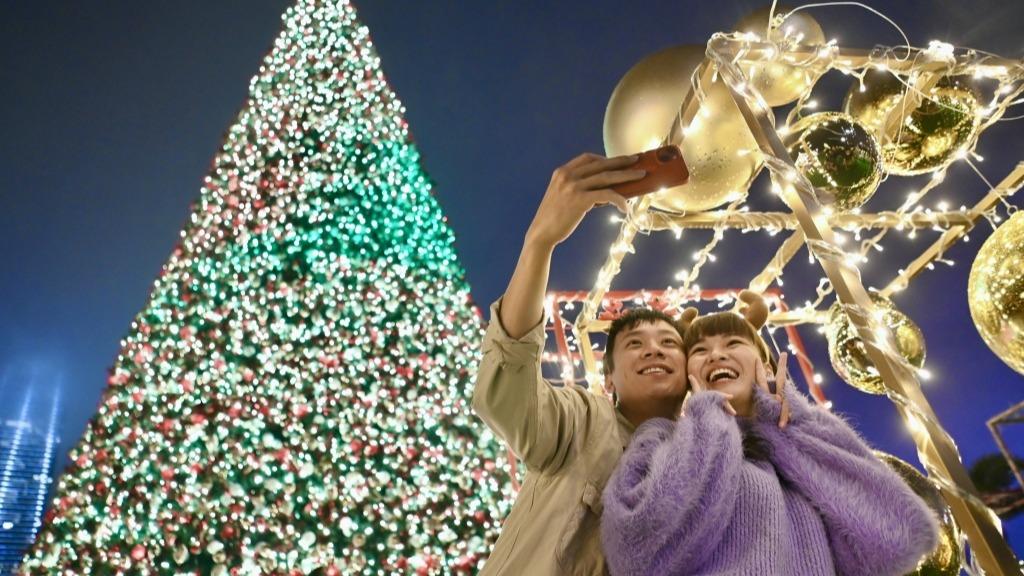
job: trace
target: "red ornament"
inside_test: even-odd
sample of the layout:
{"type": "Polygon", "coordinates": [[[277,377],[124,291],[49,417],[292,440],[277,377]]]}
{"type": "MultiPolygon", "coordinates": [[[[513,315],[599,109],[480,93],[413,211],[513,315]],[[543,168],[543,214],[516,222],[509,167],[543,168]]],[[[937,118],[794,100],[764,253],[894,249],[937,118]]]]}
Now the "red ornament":
{"type": "Polygon", "coordinates": [[[140,544],[136,544],[132,549],[130,554],[132,559],[136,561],[140,561],[144,559],[147,554],[146,548],[140,544]]]}
{"type": "Polygon", "coordinates": [[[459,558],[455,563],[455,567],[456,571],[461,572],[470,572],[475,564],[475,557],[467,555],[459,558]]]}

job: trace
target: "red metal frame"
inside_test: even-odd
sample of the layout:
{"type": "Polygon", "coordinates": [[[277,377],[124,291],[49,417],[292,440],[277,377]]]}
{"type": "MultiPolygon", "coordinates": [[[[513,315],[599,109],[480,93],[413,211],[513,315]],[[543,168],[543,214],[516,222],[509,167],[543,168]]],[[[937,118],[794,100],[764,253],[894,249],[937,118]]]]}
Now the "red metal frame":
{"type": "MultiPolygon", "coordinates": [[[[584,302],[588,296],[588,292],[578,291],[555,291],[548,294],[550,324],[545,328],[553,333],[560,357],[572,366],[581,359],[580,353],[569,350],[564,324],[568,322],[561,314],[561,304],[576,304],[584,302]]],[[[827,399],[820,385],[815,382],[813,364],[808,357],[801,337],[795,325],[788,325],[784,327],[788,339],[796,353],[796,358],[811,394],[820,405],[826,403],[827,399]]],[[[666,290],[645,290],[623,291],[608,291],[602,300],[606,302],[630,302],[640,298],[648,299],[666,295],[666,290]]],[[[737,289],[702,289],[694,293],[699,301],[714,300],[722,296],[738,294],[737,289]]],[[[774,303],[781,311],[789,310],[778,289],[767,289],[762,294],[770,304],[774,303]]]]}

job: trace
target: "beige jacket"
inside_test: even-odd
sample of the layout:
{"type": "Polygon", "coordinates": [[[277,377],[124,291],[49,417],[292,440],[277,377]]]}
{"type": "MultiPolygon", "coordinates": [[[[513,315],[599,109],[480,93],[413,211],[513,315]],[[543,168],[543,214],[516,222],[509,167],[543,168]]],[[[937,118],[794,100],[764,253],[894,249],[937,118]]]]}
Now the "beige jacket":
{"type": "Polygon", "coordinates": [[[635,428],[613,406],[609,400],[576,387],[555,388],[541,378],[541,359],[545,338],[544,321],[518,340],[511,339],[500,324],[498,312],[500,300],[491,306],[491,321],[483,343],[484,356],[478,373],[473,399],[474,410],[498,436],[504,440],[527,467],[525,481],[481,575],[558,576],[607,574],[600,544],[599,530],[603,489],[635,428]]]}

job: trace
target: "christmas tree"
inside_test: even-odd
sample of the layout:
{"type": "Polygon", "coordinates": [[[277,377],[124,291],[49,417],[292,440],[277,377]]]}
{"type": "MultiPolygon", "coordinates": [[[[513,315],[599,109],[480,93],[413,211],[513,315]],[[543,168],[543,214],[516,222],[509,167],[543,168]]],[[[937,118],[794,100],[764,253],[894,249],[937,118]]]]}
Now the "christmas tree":
{"type": "Polygon", "coordinates": [[[215,159],[177,247],[156,282],[149,301],[133,323],[112,371],[99,410],[71,457],[42,530],[20,569],[26,574],[366,574],[471,572],[481,567],[511,501],[503,449],[472,414],[469,399],[482,329],[447,227],[402,116],[404,109],[387,85],[368,34],[349,3],[302,0],[283,17],[284,29],[250,86],[250,96],[215,159]]]}

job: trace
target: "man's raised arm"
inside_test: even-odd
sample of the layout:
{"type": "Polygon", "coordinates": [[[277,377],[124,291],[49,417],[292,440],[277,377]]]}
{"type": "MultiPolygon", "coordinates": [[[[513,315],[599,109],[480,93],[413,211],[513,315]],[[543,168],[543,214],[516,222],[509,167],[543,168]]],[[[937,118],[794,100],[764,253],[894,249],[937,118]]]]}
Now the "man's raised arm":
{"type": "Polygon", "coordinates": [[[537,470],[557,470],[569,457],[569,448],[582,412],[586,408],[575,393],[568,389],[554,389],[540,378],[540,356],[544,346],[543,309],[552,255],[555,246],[571,234],[588,211],[597,205],[612,203],[625,211],[626,201],[608,186],[642,177],[643,171],[625,169],[634,162],[634,157],[608,159],[592,154],[584,154],[555,170],[549,186],[526,235],[515,271],[498,308],[492,306],[491,323],[483,344],[483,357],[477,376],[473,397],[473,410],[531,468],[537,470]]]}
{"type": "Polygon", "coordinates": [[[613,185],[642,178],[645,172],[627,168],[636,161],[636,156],[610,158],[584,153],[554,171],[548,189],[526,234],[518,262],[502,301],[500,321],[506,332],[513,340],[522,337],[542,319],[544,301],[554,247],[570,236],[587,212],[597,205],[615,204],[622,213],[626,211],[626,200],[609,187],[613,185]]]}

